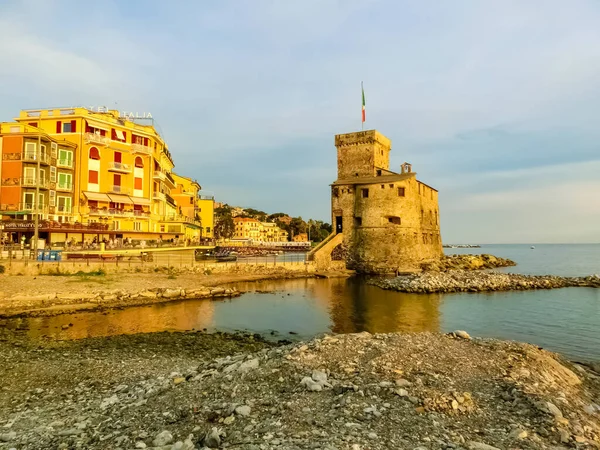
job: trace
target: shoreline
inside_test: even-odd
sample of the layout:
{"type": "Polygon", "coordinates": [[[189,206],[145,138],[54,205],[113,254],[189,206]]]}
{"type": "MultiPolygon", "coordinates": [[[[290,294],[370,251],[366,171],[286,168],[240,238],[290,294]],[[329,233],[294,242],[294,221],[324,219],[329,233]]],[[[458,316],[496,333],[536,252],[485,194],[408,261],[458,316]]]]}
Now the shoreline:
{"type": "Polygon", "coordinates": [[[0,340],[0,376],[5,380],[0,395],[0,422],[5,424],[0,436],[11,448],[159,448],[165,450],[226,447],[250,449],[300,448],[374,449],[405,448],[462,448],[472,450],[600,446],[600,407],[596,404],[600,394],[600,368],[570,362],[557,355],[527,344],[489,339],[470,338],[466,333],[407,333],[327,335],[294,344],[274,345],[248,335],[192,332],[116,336],[75,341],[26,342],[0,340]]]}

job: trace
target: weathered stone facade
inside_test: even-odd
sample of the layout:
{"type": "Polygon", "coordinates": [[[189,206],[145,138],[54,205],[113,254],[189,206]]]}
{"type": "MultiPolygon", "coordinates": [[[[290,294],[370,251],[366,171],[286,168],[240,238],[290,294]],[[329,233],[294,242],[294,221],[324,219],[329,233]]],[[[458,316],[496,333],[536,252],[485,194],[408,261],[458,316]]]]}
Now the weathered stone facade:
{"type": "Polygon", "coordinates": [[[417,267],[421,262],[439,258],[443,255],[439,223],[438,191],[416,179],[416,174],[408,163],[402,165],[401,173],[391,172],[389,166],[390,140],[375,130],[360,132],[338,135],[334,138],[338,156],[338,179],[331,185],[332,199],[332,220],[336,233],[343,233],[343,245],[348,249],[347,264],[348,268],[367,273],[385,273],[408,270],[417,267]]]}

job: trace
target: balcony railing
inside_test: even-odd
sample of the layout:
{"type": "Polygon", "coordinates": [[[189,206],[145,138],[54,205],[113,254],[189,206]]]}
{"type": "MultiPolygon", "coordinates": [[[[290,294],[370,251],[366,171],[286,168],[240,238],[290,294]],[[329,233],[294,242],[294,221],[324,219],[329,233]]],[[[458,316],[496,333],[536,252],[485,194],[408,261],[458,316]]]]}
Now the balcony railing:
{"type": "Polygon", "coordinates": [[[58,190],[71,192],[73,188],[73,184],[72,183],[62,182],[64,183],[58,182],[56,185],[56,189],[58,190]]]}
{"type": "Polygon", "coordinates": [[[165,198],[167,202],[173,206],[176,206],[175,200],[169,194],[165,194],[165,198]]]}
{"type": "Polygon", "coordinates": [[[50,160],[50,158],[48,154],[38,154],[37,152],[25,151],[23,154],[23,161],[30,162],[37,162],[39,158],[39,160],[41,164],[49,164],[50,160]]]}
{"type": "Polygon", "coordinates": [[[23,177],[25,178],[21,178],[21,186],[26,187],[30,187],[35,188],[39,183],[39,187],[43,189],[47,189],[49,184],[47,179],[39,179],[28,177],[23,177]]]}
{"type": "Polygon", "coordinates": [[[89,213],[91,215],[109,216],[130,217],[150,217],[150,212],[135,210],[125,210],[110,208],[90,208],[89,213]]]}
{"type": "Polygon", "coordinates": [[[67,214],[72,212],[72,207],[69,205],[58,205],[57,207],[56,205],[55,211],[61,213],[67,213],[67,214]]]}
{"type": "Polygon", "coordinates": [[[111,171],[116,172],[127,173],[131,173],[132,169],[130,165],[117,162],[111,162],[110,161],[108,170],[111,171]]]}
{"type": "Polygon", "coordinates": [[[166,198],[165,199],[165,194],[160,192],[154,192],[153,195],[153,199],[156,200],[164,201],[166,198]]]}
{"type": "Polygon", "coordinates": [[[164,181],[166,177],[165,176],[164,172],[160,171],[154,171],[153,178],[159,180],[164,181]]]}
{"type": "Polygon", "coordinates": [[[71,159],[58,159],[57,162],[57,166],[59,167],[72,168],[73,166],[73,160],[71,159]]]}
{"type": "Polygon", "coordinates": [[[214,196],[204,195],[198,195],[197,199],[198,198],[200,200],[214,200],[214,196]]]}
{"type": "Polygon", "coordinates": [[[85,142],[88,143],[94,143],[103,145],[107,146],[110,141],[108,137],[95,133],[85,133],[85,142]]]}
{"type": "Polygon", "coordinates": [[[131,148],[134,153],[152,154],[152,149],[149,147],[142,144],[132,143],[131,148]]]}
{"type": "Polygon", "coordinates": [[[193,224],[200,226],[201,226],[201,222],[193,218],[186,216],[178,214],[174,215],[171,215],[165,216],[164,220],[166,221],[173,222],[181,222],[193,224]]]}
{"type": "Polygon", "coordinates": [[[176,183],[174,179],[170,173],[168,172],[166,172],[165,175],[166,180],[167,180],[171,183],[174,188],[176,184],[176,183]]]}
{"type": "Polygon", "coordinates": [[[115,193],[127,195],[130,195],[132,192],[131,188],[122,186],[112,186],[110,190],[111,193],[115,193]]]}
{"type": "Polygon", "coordinates": [[[11,204],[4,204],[0,205],[0,210],[7,215],[10,215],[11,212],[26,211],[33,211],[37,209],[38,212],[42,214],[48,212],[48,204],[41,204],[36,208],[36,204],[29,202],[23,202],[25,203],[11,204]]]}

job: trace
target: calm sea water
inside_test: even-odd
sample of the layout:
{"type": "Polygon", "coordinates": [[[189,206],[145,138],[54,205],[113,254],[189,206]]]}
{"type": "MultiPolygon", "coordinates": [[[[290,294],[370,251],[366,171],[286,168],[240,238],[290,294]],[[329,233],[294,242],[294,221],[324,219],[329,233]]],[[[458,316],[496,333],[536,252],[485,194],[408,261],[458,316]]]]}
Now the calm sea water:
{"type": "MultiPolygon", "coordinates": [[[[79,313],[46,318],[16,319],[9,322],[10,327],[26,326],[31,337],[47,336],[60,339],[76,339],[85,337],[160,331],[201,329],[229,331],[242,330],[263,334],[278,339],[305,339],[323,332],[412,332],[423,331],[446,332],[461,328],[476,336],[491,337],[529,342],[578,360],[600,360],[600,289],[573,288],[545,291],[440,294],[424,295],[385,291],[367,284],[361,278],[348,279],[309,279],[254,282],[237,284],[238,288],[248,292],[238,298],[223,301],[191,300],[105,312],[79,313]],[[73,324],[63,331],[62,325],[73,324]]],[[[499,245],[467,250],[447,249],[459,253],[489,253],[514,259],[520,264],[509,271],[534,274],[586,275],[600,272],[600,245],[536,245],[534,251],[527,246],[499,245]]]]}

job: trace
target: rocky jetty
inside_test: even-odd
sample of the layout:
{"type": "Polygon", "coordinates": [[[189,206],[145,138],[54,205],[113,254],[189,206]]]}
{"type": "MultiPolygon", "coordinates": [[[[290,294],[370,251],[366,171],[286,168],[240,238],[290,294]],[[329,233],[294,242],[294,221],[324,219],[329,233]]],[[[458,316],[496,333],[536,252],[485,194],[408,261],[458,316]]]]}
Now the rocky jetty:
{"type": "Polygon", "coordinates": [[[474,339],[462,330],[447,336],[429,333],[372,335],[368,333],[327,336],[304,343],[274,347],[260,342],[199,333],[123,336],[106,340],[90,340],[41,346],[18,345],[0,341],[0,375],[4,382],[0,394],[0,447],[26,449],[50,448],[191,450],[198,448],[225,448],[255,450],[280,449],[453,449],[486,450],[520,448],[541,449],[567,447],[596,448],[600,445],[600,375],[587,366],[567,363],[555,355],[526,344],[474,339]]]}
{"type": "Polygon", "coordinates": [[[488,254],[468,254],[464,255],[446,255],[440,259],[435,261],[431,261],[421,264],[422,271],[439,272],[445,272],[451,270],[480,270],[497,268],[515,266],[515,262],[509,259],[498,257],[488,254]]]}
{"type": "Polygon", "coordinates": [[[498,291],[519,290],[550,289],[569,287],[587,287],[600,288],[600,275],[595,275],[584,277],[565,277],[548,275],[540,276],[466,270],[452,270],[445,272],[425,272],[418,274],[404,275],[389,279],[383,278],[369,280],[369,283],[384,289],[410,293],[437,293],[498,291]]]}

